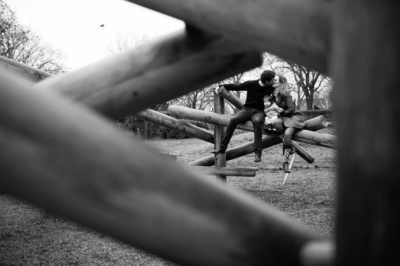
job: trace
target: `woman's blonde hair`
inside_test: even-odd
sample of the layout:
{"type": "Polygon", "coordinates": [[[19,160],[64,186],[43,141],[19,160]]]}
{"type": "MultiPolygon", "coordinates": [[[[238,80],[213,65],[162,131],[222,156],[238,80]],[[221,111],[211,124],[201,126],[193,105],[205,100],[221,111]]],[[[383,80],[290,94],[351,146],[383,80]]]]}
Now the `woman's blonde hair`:
{"type": "Polygon", "coordinates": [[[282,95],[286,96],[290,95],[290,89],[287,80],[284,76],[280,75],[279,76],[279,84],[276,88],[278,89],[278,93],[282,95]]]}

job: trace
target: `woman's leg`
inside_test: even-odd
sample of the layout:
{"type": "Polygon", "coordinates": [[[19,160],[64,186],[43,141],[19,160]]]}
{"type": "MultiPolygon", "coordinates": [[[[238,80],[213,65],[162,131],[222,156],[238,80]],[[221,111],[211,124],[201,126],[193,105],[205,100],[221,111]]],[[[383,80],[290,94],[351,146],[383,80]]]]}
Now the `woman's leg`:
{"type": "Polygon", "coordinates": [[[289,157],[292,152],[292,147],[293,149],[292,142],[292,137],[293,133],[298,129],[292,128],[286,128],[284,132],[283,141],[283,155],[284,157],[283,168],[286,173],[289,172],[288,165],[289,157]]]}
{"type": "Polygon", "coordinates": [[[285,132],[285,128],[283,123],[283,119],[279,118],[277,119],[276,119],[272,122],[272,126],[275,128],[277,133],[279,134],[283,134],[285,132]]]}

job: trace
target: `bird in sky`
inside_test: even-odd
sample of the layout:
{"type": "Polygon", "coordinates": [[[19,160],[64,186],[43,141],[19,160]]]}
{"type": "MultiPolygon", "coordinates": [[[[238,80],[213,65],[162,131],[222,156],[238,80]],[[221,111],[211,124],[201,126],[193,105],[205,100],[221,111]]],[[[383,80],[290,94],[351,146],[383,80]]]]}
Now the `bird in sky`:
{"type": "Polygon", "coordinates": [[[101,24],[100,27],[104,27],[104,24],[101,24]]]}

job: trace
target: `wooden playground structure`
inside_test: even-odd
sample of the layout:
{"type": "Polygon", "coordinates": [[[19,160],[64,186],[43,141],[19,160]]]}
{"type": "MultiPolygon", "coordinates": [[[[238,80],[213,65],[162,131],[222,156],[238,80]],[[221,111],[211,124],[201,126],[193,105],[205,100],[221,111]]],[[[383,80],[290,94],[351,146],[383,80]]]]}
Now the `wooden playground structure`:
{"type": "MultiPolygon", "coordinates": [[[[0,166],[1,172],[0,185],[12,194],[137,247],[182,265],[383,265],[393,263],[397,258],[400,217],[400,180],[395,174],[400,161],[396,153],[399,147],[398,132],[400,126],[397,117],[400,113],[396,87],[400,60],[399,19],[400,2],[384,0],[351,1],[293,0],[244,1],[232,0],[194,0],[180,1],[131,0],[129,1],[183,20],[188,25],[185,29],[81,69],[35,82],[27,81],[24,77],[11,75],[7,69],[0,68],[0,166]],[[205,114],[169,106],[168,113],[189,117],[207,117],[218,125],[212,135],[176,118],[164,118],[147,108],[261,65],[261,53],[266,51],[324,73],[334,78],[334,106],[337,141],[314,132],[321,122],[309,121],[309,128],[296,133],[294,140],[338,149],[336,237],[328,239],[257,201],[230,189],[223,184],[205,179],[193,168],[181,166],[134,141],[113,127],[111,120],[133,114],[150,117],[191,130],[192,134],[206,141],[218,143],[226,118],[223,114],[223,99],[231,99],[222,92],[216,93],[214,113],[205,114]]],[[[224,161],[252,152],[249,145],[226,153],[226,158],[218,157],[217,166],[223,166],[224,161]]],[[[280,137],[266,135],[263,139],[264,148],[280,143],[280,137]]],[[[204,158],[199,162],[191,162],[192,167],[209,165],[210,158],[204,158]]],[[[311,161],[315,159],[300,149],[299,157],[311,161]]],[[[45,74],[26,69],[41,78],[45,74]]]]}

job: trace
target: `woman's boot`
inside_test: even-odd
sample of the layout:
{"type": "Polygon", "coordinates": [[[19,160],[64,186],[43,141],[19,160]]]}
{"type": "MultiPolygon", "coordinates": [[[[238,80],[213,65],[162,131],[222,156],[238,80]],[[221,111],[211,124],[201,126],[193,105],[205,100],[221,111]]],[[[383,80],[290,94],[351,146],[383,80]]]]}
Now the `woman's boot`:
{"type": "Polygon", "coordinates": [[[283,151],[284,160],[283,163],[283,169],[285,173],[289,173],[290,172],[289,169],[289,157],[291,153],[292,148],[285,148],[283,151]]]}

